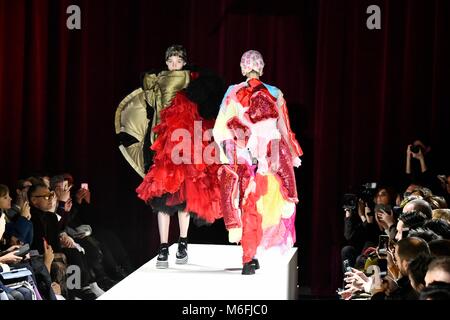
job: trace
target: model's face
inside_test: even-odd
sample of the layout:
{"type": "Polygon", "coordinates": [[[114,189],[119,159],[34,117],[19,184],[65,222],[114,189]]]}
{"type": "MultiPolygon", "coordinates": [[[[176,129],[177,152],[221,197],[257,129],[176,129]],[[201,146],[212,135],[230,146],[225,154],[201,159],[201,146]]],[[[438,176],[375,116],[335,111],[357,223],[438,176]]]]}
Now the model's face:
{"type": "Polygon", "coordinates": [[[169,71],[181,70],[186,63],[185,62],[181,57],[175,56],[171,56],[166,60],[166,64],[168,68],[169,71]]]}

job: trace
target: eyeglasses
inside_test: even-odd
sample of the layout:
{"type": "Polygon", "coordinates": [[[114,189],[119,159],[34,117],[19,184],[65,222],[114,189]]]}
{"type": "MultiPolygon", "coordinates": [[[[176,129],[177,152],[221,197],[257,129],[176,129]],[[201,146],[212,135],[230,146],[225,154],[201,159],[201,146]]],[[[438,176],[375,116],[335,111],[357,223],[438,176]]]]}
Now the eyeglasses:
{"type": "Polygon", "coordinates": [[[54,192],[51,192],[51,193],[44,195],[33,196],[31,197],[40,198],[44,198],[45,200],[49,200],[54,198],[55,196],[54,192]]]}

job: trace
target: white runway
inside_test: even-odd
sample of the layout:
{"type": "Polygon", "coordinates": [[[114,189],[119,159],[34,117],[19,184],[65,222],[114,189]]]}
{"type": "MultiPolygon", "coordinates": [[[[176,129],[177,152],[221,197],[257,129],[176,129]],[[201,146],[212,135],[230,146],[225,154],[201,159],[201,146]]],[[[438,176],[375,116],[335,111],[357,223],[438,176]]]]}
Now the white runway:
{"type": "Polygon", "coordinates": [[[175,264],[175,255],[177,248],[177,244],[173,244],[169,250],[169,269],[155,269],[156,257],[145,264],[101,296],[98,300],[276,300],[297,299],[297,248],[293,248],[283,255],[275,251],[268,251],[258,256],[261,267],[254,275],[241,275],[242,247],[235,245],[215,245],[193,244],[188,245],[189,264],[181,265],[175,264]]]}

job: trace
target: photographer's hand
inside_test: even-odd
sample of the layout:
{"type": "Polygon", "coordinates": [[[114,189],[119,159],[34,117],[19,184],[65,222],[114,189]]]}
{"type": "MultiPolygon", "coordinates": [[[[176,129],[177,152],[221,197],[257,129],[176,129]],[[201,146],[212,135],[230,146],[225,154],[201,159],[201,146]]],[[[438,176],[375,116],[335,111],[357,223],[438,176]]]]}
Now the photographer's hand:
{"type": "Polygon", "coordinates": [[[389,249],[388,248],[386,257],[387,259],[387,269],[389,274],[393,279],[397,279],[400,273],[398,268],[394,260],[394,253],[389,249]]]}
{"type": "Polygon", "coordinates": [[[19,263],[21,260],[22,262],[22,257],[18,256],[15,255],[16,251],[12,251],[14,252],[10,252],[0,257],[0,263],[12,264],[19,263]]]}
{"type": "Polygon", "coordinates": [[[358,202],[358,209],[357,207],[359,217],[361,218],[362,222],[365,222],[366,220],[365,208],[365,204],[363,200],[361,199],[359,199],[358,202]]]}
{"type": "Polygon", "coordinates": [[[28,220],[32,219],[31,218],[30,207],[28,201],[25,201],[22,206],[21,209],[21,216],[28,220]]]}
{"type": "Polygon", "coordinates": [[[353,287],[351,288],[349,288],[346,290],[339,291],[338,293],[341,297],[342,299],[346,300],[350,300],[353,294],[354,293],[360,290],[356,289],[358,288],[353,287]]]}
{"type": "Polygon", "coordinates": [[[380,216],[380,220],[384,221],[386,224],[388,229],[395,223],[395,219],[392,211],[392,209],[390,213],[385,212],[387,211],[381,210],[379,212],[380,216]]]}
{"type": "Polygon", "coordinates": [[[365,209],[364,207],[365,212],[365,216],[367,220],[368,223],[373,223],[374,221],[374,215],[373,215],[371,210],[369,206],[368,206],[366,202],[365,205],[365,209]]]}
{"type": "Polygon", "coordinates": [[[352,268],[352,270],[357,272],[347,272],[345,273],[347,277],[343,280],[348,284],[345,285],[345,289],[353,289],[356,291],[366,291],[365,287],[370,288],[371,284],[371,280],[362,272],[352,268]]]}
{"type": "Polygon", "coordinates": [[[427,167],[425,162],[425,158],[421,147],[418,152],[413,156],[420,161],[421,169],[421,173],[423,173],[427,171],[427,167]]]}
{"type": "Polygon", "coordinates": [[[350,218],[352,214],[352,213],[351,209],[346,208],[345,210],[344,208],[345,214],[345,218],[350,218]]]}
{"type": "Polygon", "coordinates": [[[80,188],[77,192],[75,196],[77,204],[81,204],[84,199],[89,205],[90,201],[90,191],[86,189],[80,188]]]}
{"type": "Polygon", "coordinates": [[[412,145],[410,143],[407,147],[406,156],[406,166],[405,170],[406,174],[411,174],[411,158],[413,154],[410,148],[411,148],[412,145]]]}

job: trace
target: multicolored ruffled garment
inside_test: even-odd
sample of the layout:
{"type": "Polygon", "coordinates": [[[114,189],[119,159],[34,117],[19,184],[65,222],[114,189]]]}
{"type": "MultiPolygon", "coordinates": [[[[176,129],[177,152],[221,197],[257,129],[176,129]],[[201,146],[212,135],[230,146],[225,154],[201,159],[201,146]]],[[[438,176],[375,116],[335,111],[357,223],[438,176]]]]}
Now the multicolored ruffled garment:
{"type": "Polygon", "coordinates": [[[218,171],[221,189],[221,208],[226,228],[230,231],[230,242],[241,242],[243,249],[243,263],[249,262],[255,255],[258,247],[265,248],[276,246],[286,249],[292,247],[296,240],[295,229],[295,216],[298,199],[293,165],[300,165],[300,156],[304,153],[290,128],[286,104],[281,91],[275,87],[263,83],[257,79],[250,79],[245,82],[230,87],[224,97],[213,131],[214,139],[220,147],[220,158],[223,165],[218,171]]]}

